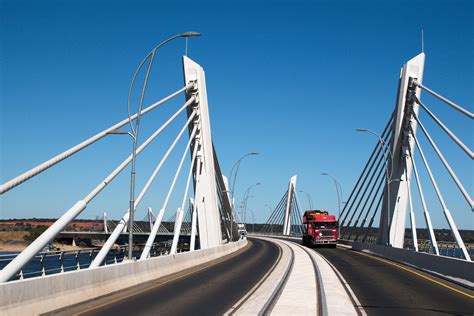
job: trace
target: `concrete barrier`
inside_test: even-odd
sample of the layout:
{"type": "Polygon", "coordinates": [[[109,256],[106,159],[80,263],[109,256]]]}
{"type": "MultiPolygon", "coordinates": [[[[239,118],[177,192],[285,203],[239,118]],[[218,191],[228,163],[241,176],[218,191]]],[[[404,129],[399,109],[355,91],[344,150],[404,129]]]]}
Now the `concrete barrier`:
{"type": "Polygon", "coordinates": [[[352,245],[352,249],[366,252],[391,260],[406,264],[427,272],[434,275],[441,277],[470,289],[474,289],[474,262],[470,262],[456,258],[452,258],[408,250],[373,244],[365,244],[358,242],[354,242],[352,245]]]}
{"type": "Polygon", "coordinates": [[[36,278],[21,280],[0,284],[0,315],[36,315],[79,303],[146,282],[179,272],[203,263],[209,262],[223,256],[233,253],[246,246],[248,240],[244,239],[237,242],[223,245],[218,247],[152,258],[146,260],[121,263],[92,269],[88,269],[36,278]]]}

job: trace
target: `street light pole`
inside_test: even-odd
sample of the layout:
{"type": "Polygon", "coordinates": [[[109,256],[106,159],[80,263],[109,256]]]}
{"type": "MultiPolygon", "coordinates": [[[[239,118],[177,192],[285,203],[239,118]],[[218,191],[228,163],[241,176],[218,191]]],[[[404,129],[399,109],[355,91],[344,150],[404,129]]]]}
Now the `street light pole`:
{"type": "Polygon", "coordinates": [[[254,210],[248,209],[251,213],[252,217],[252,233],[255,233],[255,215],[253,211],[254,210]]]}
{"type": "Polygon", "coordinates": [[[246,222],[245,216],[246,218],[246,212],[248,199],[255,197],[252,195],[247,195],[244,200],[239,204],[238,208],[243,209],[241,210],[241,214],[242,218],[241,219],[244,226],[246,225],[245,220],[246,222]]]}
{"type": "MultiPolygon", "coordinates": [[[[263,205],[266,206],[270,209],[270,217],[273,211],[273,207],[268,204],[263,205]]],[[[273,234],[273,226],[274,225],[270,224],[271,234],[273,234]]]]}
{"type": "Polygon", "coordinates": [[[230,191],[232,196],[232,199],[234,199],[234,195],[235,185],[236,180],[240,165],[241,162],[245,157],[253,155],[257,155],[260,153],[255,152],[251,152],[244,155],[239,159],[235,162],[230,172],[229,177],[229,182],[231,185],[230,191]],[[232,172],[233,172],[236,167],[236,169],[233,179],[232,176],[232,172]]]}
{"type": "Polygon", "coordinates": [[[387,245],[390,245],[390,228],[391,224],[390,203],[390,183],[392,182],[391,178],[392,176],[393,170],[389,173],[388,157],[387,156],[386,151],[388,151],[390,155],[391,159],[391,165],[393,165],[393,155],[389,147],[379,134],[376,133],[371,130],[363,128],[357,128],[356,131],[363,132],[367,132],[377,137],[380,144],[381,145],[385,163],[386,170],[387,192],[387,220],[388,218],[387,227],[387,245]],[[387,150],[384,149],[386,146],[387,150]]]}
{"type": "Polygon", "coordinates": [[[338,235],[340,239],[340,222],[339,224],[340,218],[341,207],[342,193],[342,187],[335,177],[330,174],[326,173],[321,173],[321,175],[326,176],[328,176],[332,178],[334,182],[336,189],[337,196],[338,200],[338,235]],[[339,191],[339,187],[340,189],[340,194],[339,191]]]}
{"type": "Polygon", "coordinates": [[[199,36],[202,34],[195,32],[186,32],[184,33],[175,35],[163,41],[153,48],[143,59],[137,68],[131,81],[128,94],[127,106],[129,119],[129,123],[131,131],[130,134],[133,139],[132,153],[131,168],[130,189],[129,216],[129,223],[128,221],[129,234],[128,259],[131,260],[133,253],[133,230],[135,206],[135,189],[136,157],[137,145],[140,122],[142,108],[149,77],[154,59],[156,55],[156,51],[162,46],[172,40],[181,37],[185,38],[190,37],[199,36]],[[147,60],[148,60],[147,70],[145,75],[145,79],[141,91],[137,115],[135,122],[135,128],[132,124],[131,113],[131,95],[136,77],[147,60]]]}
{"type": "Polygon", "coordinates": [[[247,203],[252,187],[257,186],[262,184],[259,182],[258,182],[254,184],[249,186],[246,190],[244,194],[244,198],[242,204],[243,202],[244,209],[243,218],[244,226],[246,226],[246,213],[247,203]]]}
{"type": "Polygon", "coordinates": [[[305,194],[306,194],[308,201],[309,205],[309,209],[312,210],[313,210],[313,201],[311,197],[306,191],[301,190],[297,191],[305,194]]]}

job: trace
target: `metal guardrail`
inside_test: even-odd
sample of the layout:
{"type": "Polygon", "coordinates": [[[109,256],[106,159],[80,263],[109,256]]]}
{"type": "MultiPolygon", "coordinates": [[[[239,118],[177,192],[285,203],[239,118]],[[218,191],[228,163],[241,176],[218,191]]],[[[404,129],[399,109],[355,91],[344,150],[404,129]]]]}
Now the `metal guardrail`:
{"type": "MultiPolygon", "coordinates": [[[[52,274],[69,272],[88,268],[101,248],[96,246],[95,248],[85,248],[76,250],[58,251],[45,251],[38,254],[14,276],[11,280],[16,280],[28,278],[39,277],[52,274]]],[[[110,250],[102,265],[109,265],[123,262],[126,256],[128,249],[128,245],[122,245],[110,250]]],[[[171,243],[167,242],[159,242],[154,244],[149,256],[154,257],[170,254],[171,243]]],[[[18,253],[0,255],[0,269],[2,269],[16,257],[18,253]]],[[[177,252],[183,252],[188,250],[185,245],[181,245],[177,252]]],[[[145,244],[136,244],[135,247],[143,247],[145,244]]],[[[140,255],[137,252],[137,257],[140,255]]]]}
{"type": "MultiPolygon", "coordinates": [[[[438,248],[441,256],[449,257],[454,258],[463,258],[462,252],[455,242],[438,241],[438,248]]],[[[418,239],[418,248],[419,252],[429,253],[431,254],[435,253],[432,245],[430,240],[418,239]]],[[[411,250],[415,250],[412,239],[406,239],[404,245],[404,249],[411,250]]],[[[474,244],[465,244],[469,254],[473,257],[474,255],[474,244]]],[[[347,245],[351,245],[355,241],[349,240],[339,239],[338,243],[347,245]]],[[[367,238],[365,244],[376,244],[376,237],[367,238]]]]}

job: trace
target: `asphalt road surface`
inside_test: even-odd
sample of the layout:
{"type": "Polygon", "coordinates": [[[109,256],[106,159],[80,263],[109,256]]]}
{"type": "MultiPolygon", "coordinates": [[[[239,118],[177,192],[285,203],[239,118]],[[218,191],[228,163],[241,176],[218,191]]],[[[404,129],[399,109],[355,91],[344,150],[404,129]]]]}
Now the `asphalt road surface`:
{"type": "Polygon", "coordinates": [[[474,292],[441,279],[419,271],[415,269],[386,260],[349,250],[341,249],[318,248],[314,249],[324,256],[338,269],[350,286],[368,315],[447,315],[451,314],[458,315],[474,315],[474,292]]]}
{"type": "Polygon", "coordinates": [[[239,254],[218,263],[205,267],[198,267],[197,272],[185,271],[179,275],[161,279],[96,300],[91,301],[52,313],[56,315],[187,315],[221,315],[250,290],[269,270],[278,258],[280,248],[271,242],[249,238],[250,246],[239,254]]]}

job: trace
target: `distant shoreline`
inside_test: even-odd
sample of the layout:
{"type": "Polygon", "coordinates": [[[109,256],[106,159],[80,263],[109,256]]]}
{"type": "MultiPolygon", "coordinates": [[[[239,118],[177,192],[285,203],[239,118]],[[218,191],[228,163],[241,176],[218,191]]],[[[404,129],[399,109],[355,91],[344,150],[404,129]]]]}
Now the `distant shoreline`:
{"type": "MultiPolygon", "coordinates": [[[[29,244],[25,242],[23,243],[13,243],[15,244],[9,243],[0,243],[0,252],[20,252],[24,250],[28,245],[29,244]]],[[[84,247],[68,245],[66,244],[54,243],[55,249],[59,248],[60,251],[79,250],[84,248],[84,247]]]]}

